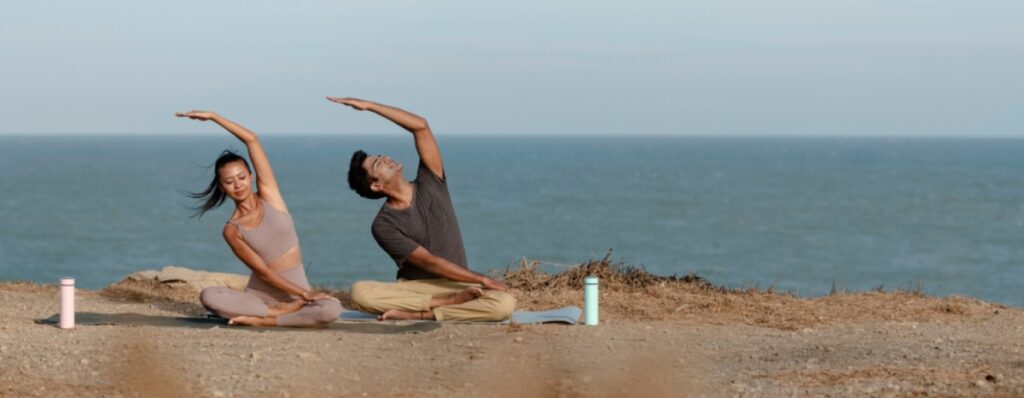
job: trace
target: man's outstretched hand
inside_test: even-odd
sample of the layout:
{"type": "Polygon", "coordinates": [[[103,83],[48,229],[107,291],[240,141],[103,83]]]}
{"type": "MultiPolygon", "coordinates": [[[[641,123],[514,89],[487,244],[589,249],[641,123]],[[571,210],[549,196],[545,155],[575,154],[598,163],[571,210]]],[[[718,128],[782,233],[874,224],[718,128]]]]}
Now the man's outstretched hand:
{"type": "Polygon", "coordinates": [[[325,98],[329,101],[345,105],[357,110],[363,111],[369,108],[372,104],[372,102],[354,98],[346,97],[333,97],[329,96],[325,98]]]}
{"type": "Polygon", "coordinates": [[[511,289],[508,286],[501,282],[490,278],[485,278],[481,283],[485,289],[492,290],[496,290],[503,291],[507,293],[512,293],[511,289]]]}

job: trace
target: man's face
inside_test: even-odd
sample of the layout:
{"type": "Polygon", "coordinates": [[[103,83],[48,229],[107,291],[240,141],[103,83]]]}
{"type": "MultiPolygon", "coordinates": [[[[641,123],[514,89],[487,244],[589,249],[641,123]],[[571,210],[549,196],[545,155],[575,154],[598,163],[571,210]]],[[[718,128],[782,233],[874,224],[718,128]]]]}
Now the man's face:
{"type": "Polygon", "coordinates": [[[371,182],[371,190],[377,192],[381,190],[384,184],[391,181],[396,178],[402,178],[403,166],[398,162],[384,155],[373,155],[367,157],[363,163],[363,168],[366,170],[371,182]]]}

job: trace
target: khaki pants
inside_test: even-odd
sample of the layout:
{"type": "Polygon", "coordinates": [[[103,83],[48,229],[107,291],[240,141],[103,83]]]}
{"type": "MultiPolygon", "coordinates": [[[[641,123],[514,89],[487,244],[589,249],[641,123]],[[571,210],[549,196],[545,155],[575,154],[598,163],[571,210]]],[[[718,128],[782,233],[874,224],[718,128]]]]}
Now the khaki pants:
{"type": "MultiPolygon", "coordinates": [[[[431,311],[430,302],[433,297],[451,295],[470,287],[482,287],[477,284],[458,282],[445,279],[411,280],[400,279],[397,283],[370,281],[358,281],[353,284],[351,290],[352,305],[359,311],[380,314],[392,309],[408,311],[431,311]]],[[[505,292],[493,290],[484,290],[484,294],[479,298],[462,304],[436,307],[433,312],[437,321],[500,321],[510,317],[515,307],[515,300],[513,296],[505,292]]]]}

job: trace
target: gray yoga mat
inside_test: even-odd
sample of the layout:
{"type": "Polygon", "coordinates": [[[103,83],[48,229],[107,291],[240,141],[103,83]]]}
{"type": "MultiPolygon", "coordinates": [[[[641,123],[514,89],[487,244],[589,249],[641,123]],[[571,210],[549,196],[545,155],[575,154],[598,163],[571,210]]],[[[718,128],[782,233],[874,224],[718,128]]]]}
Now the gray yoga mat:
{"type": "MultiPolygon", "coordinates": [[[[325,328],[250,327],[228,325],[225,318],[178,317],[146,315],[134,313],[105,314],[86,312],[76,312],[75,317],[75,325],[137,325],[167,327],[178,327],[208,329],[216,327],[229,328],[240,330],[278,331],[323,331],[327,330],[369,334],[385,334],[420,333],[432,331],[441,328],[441,323],[370,323],[360,322],[356,323],[340,322],[331,323],[325,328]]],[[[56,326],[59,322],[59,313],[48,318],[36,320],[35,323],[56,326]]]]}
{"type": "MultiPolygon", "coordinates": [[[[573,325],[577,323],[580,317],[582,312],[580,308],[573,306],[568,306],[562,308],[544,311],[517,311],[513,313],[510,319],[500,322],[503,324],[513,323],[520,324],[532,324],[553,323],[568,324],[573,325]]],[[[377,321],[377,315],[351,310],[345,310],[340,314],[340,319],[347,321],[377,321]]],[[[439,323],[437,322],[425,321],[421,323],[439,323]]],[[[480,323],[491,324],[496,322],[482,322],[480,323]]]]}

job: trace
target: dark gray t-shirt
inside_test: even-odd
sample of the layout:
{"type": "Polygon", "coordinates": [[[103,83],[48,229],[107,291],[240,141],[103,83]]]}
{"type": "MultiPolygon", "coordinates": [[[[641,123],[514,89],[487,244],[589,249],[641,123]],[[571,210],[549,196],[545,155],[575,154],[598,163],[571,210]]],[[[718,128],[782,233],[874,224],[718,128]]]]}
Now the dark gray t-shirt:
{"type": "Polygon", "coordinates": [[[393,209],[385,203],[380,209],[372,224],[372,233],[379,246],[388,253],[398,266],[397,278],[410,280],[425,279],[437,279],[442,277],[426,271],[408,262],[408,257],[418,246],[422,246],[433,255],[438,256],[464,268],[468,268],[463,242],[454,210],[450,198],[446,182],[433,173],[426,165],[420,162],[416,178],[412,183],[414,187],[412,205],[404,209],[393,209]]]}

